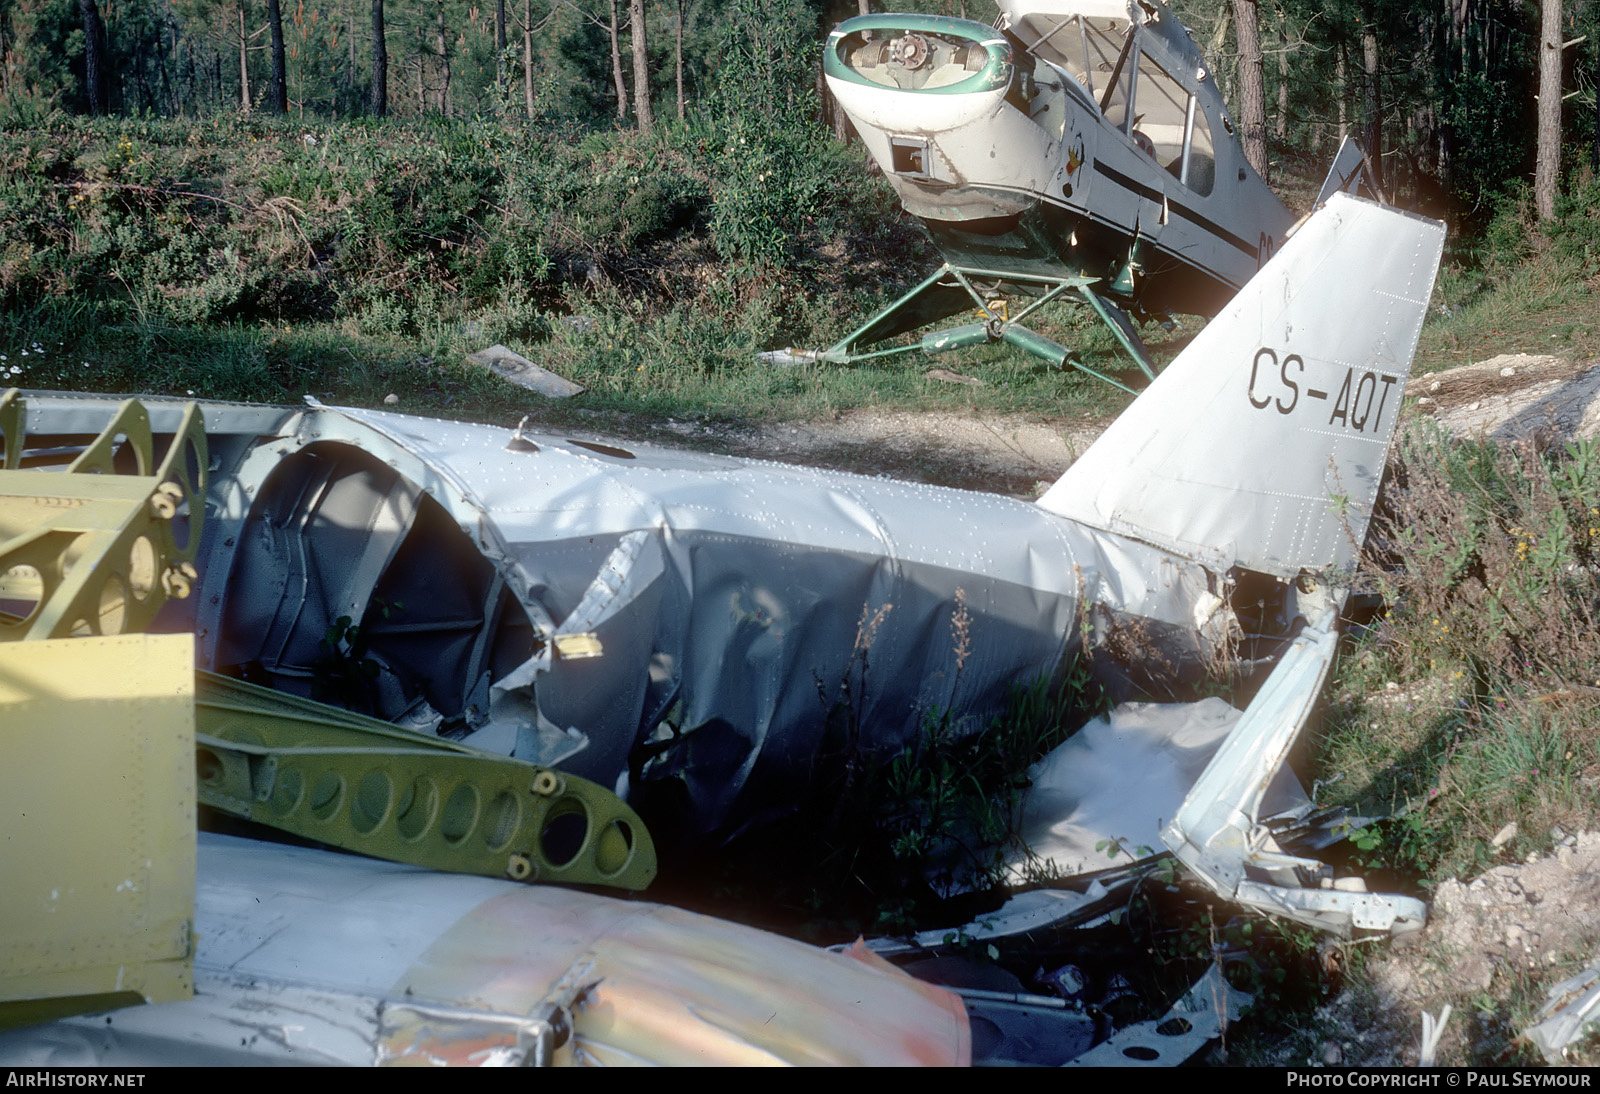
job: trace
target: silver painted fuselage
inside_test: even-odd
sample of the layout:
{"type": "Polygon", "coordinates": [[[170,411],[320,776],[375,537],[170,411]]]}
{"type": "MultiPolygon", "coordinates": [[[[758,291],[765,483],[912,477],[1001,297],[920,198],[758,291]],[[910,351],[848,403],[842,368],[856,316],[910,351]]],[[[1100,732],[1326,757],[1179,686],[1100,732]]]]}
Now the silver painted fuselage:
{"type": "MultiPolygon", "coordinates": [[[[1178,661],[1204,650],[1194,625],[1218,604],[1202,566],[1008,497],[760,461],[530,433],[367,410],[203,404],[215,468],[197,591],[167,627],[195,627],[200,666],[307,696],[316,694],[328,630],[342,618],[358,627],[379,670],[359,704],[366,712],[641,793],[668,781],[686,788],[695,830],[722,832],[793,802],[793,780],[844,743],[830,738],[830,714],[843,703],[873,752],[908,744],[935,712],[953,711],[975,730],[1001,710],[1012,689],[1053,675],[1081,642],[1080,621],[1095,618],[1102,641],[1117,618],[1149,619],[1178,661]]],[[[110,410],[109,397],[28,395],[29,437],[75,432],[110,410]]],[[[182,403],[145,399],[156,434],[172,427],[182,403]]]]}

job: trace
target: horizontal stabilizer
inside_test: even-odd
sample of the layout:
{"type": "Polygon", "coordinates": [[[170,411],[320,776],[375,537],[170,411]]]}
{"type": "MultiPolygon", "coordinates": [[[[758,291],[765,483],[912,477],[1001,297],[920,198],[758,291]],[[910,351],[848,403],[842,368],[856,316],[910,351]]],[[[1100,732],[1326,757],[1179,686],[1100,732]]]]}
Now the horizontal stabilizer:
{"type": "Polygon", "coordinates": [[[1223,570],[1232,565],[1285,577],[1352,565],[1366,531],[1442,250],[1443,224],[1336,193],[1040,500],[1040,506],[1072,520],[1139,539],[1223,570]]]}

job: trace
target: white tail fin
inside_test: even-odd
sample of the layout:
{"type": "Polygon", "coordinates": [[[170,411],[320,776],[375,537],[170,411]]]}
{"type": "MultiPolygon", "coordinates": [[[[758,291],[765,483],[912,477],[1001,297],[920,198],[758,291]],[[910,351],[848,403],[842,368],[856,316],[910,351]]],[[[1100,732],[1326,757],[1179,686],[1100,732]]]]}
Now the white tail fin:
{"type": "Polygon", "coordinates": [[[1352,565],[1367,527],[1442,250],[1443,224],[1338,193],[1300,228],[1225,309],[1039,501],[1041,506],[1070,519],[1142,540],[1223,569],[1233,565],[1282,576],[1352,565]]]}

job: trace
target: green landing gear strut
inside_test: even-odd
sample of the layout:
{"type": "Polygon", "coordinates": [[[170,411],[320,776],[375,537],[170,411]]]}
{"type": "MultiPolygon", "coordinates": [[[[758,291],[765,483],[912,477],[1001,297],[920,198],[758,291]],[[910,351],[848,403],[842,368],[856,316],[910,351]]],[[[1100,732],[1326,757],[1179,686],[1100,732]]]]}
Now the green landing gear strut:
{"type": "Polygon", "coordinates": [[[919,351],[930,354],[1003,341],[1060,367],[1072,367],[1131,394],[1137,393],[1122,382],[1081,362],[1065,347],[1022,324],[1031,313],[1059,299],[1077,299],[1089,305],[1112,332],[1143,375],[1153,381],[1155,372],[1143,343],[1128,315],[1090,288],[1102,279],[1087,276],[1065,277],[1020,274],[945,264],[921,283],[831,347],[810,357],[835,364],[854,363],[919,351]],[[923,337],[919,342],[872,350],[862,349],[963,310],[969,300],[982,313],[985,321],[940,330],[923,337]],[[1002,301],[988,298],[974,287],[973,280],[994,280],[1039,291],[1040,295],[1014,317],[1006,315],[1002,301]]]}

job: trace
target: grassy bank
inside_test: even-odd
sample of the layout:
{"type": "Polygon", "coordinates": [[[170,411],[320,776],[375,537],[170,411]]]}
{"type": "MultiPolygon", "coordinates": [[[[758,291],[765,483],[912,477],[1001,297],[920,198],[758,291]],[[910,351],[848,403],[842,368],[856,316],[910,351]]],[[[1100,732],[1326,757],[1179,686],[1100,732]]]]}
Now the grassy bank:
{"type": "MultiPolygon", "coordinates": [[[[1098,385],[995,348],[940,362],[985,381],[981,388],[926,379],[926,363],[855,368],[761,366],[753,355],[768,348],[826,346],[920,279],[938,260],[925,237],[853,152],[822,132],[687,122],[644,139],[633,133],[562,131],[463,121],[374,125],[262,120],[97,120],[60,116],[0,132],[0,345],[26,386],[187,393],[222,399],[294,400],[305,394],[369,405],[395,393],[409,410],[507,421],[533,409],[561,415],[616,411],[715,417],[805,417],[868,404],[1058,413],[1108,406],[1098,385]],[[590,389],[581,401],[553,409],[466,364],[465,353],[501,342],[590,389]]],[[[1071,310],[1049,332],[1097,357],[1113,354],[1112,340],[1071,310]]]]}

